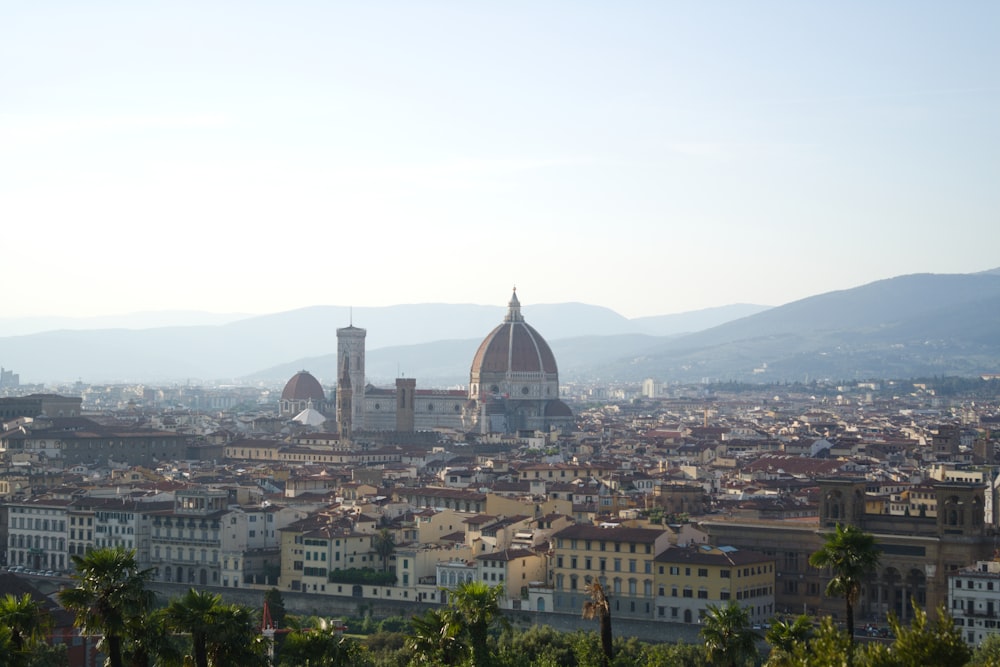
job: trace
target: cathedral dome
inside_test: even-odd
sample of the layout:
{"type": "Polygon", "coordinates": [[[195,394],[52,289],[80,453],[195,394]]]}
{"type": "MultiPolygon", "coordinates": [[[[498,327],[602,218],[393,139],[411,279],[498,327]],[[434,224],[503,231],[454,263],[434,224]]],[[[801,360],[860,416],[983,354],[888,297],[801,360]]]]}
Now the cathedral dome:
{"type": "Polygon", "coordinates": [[[507,314],[503,322],[487,335],[475,354],[470,372],[469,399],[464,414],[468,424],[483,433],[513,433],[525,430],[548,430],[554,426],[563,427],[572,423],[572,412],[559,398],[559,384],[557,364],[552,351],[545,339],[534,329],[524,322],[515,289],[510,301],[507,314]]]}
{"type": "Polygon", "coordinates": [[[304,370],[294,375],[286,384],[281,395],[281,400],[286,401],[307,401],[311,400],[316,403],[325,402],[325,394],[319,382],[308,372],[304,370]]]}
{"type": "Polygon", "coordinates": [[[478,377],[484,374],[507,374],[511,373],[558,374],[555,358],[548,344],[540,334],[523,320],[520,311],[520,305],[515,291],[511,299],[506,319],[488,334],[479,347],[473,359],[471,372],[473,377],[478,377]]]}

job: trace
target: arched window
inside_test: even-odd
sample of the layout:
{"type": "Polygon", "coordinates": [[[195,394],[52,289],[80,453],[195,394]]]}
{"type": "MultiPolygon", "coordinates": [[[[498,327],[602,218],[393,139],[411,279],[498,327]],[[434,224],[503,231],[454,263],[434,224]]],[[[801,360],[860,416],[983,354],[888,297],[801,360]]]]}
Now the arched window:
{"type": "Polygon", "coordinates": [[[835,490],[828,493],[826,497],[827,511],[828,518],[835,520],[845,518],[843,494],[839,490],[835,490]]]}

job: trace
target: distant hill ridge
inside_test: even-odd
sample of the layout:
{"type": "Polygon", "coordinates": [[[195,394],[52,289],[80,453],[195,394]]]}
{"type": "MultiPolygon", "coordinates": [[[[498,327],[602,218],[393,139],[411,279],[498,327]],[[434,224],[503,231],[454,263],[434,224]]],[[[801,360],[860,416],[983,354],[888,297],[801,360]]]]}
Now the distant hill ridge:
{"type": "MultiPolygon", "coordinates": [[[[523,305],[524,318],[548,340],[559,362],[561,380],[635,382],[651,376],[659,381],[798,381],[827,378],[837,380],[938,375],[974,375],[1000,372],[1000,269],[971,274],[912,274],[811,297],[773,308],[743,304],[676,315],[629,320],[606,308],[578,303],[523,305]]],[[[278,383],[305,367],[328,386],[336,383],[336,328],[346,326],[351,316],[347,307],[319,306],[212,325],[128,330],[54,331],[0,339],[0,364],[21,373],[22,382],[65,380],[155,382],[193,380],[253,380],[278,383]]],[[[415,377],[422,388],[465,384],[473,354],[480,341],[504,317],[504,306],[424,304],[381,308],[353,308],[353,323],[368,329],[366,371],[370,382],[389,385],[398,376],[415,377]]]]}
{"type": "MultiPolygon", "coordinates": [[[[216,324],[98,329],[60,329],[0,338],[0,365],[17,370],[23,383],[83,380],[88,383],[117,382],[230,381],[259,375],[262,368],[282,368],[290,361],[336,354],[336,329],[351,322],[366,329],[369,360],[382,348],[433,344],[443,340],[473,340],[477,343],[504,318],[506,307],[463,304],[415,304],[380,307],[316,306],[267,315],[245,317],[216,324]]],[[[645,334],[651,336],[676,335],[765,310],[766,306],[739,304],[674,315],[628,319],[607,308],[577,303],[527,305],[522,309],[528,321],[550,341],[584,332],[597,336],[645,334]]],[[[327,384],[335,383],[336,371],[313,373],[327,384]]],[[[135,319],[139,326],[156,318],[146,312],[135,319]]],[[[283,375],[263,378],[270,382],[288,378],[283,375]]],[[[177,321],[189,321],[191,314],[186,312],[177,321]]],[[[211,316],[197,313],[195,318],[211,316]]]]}

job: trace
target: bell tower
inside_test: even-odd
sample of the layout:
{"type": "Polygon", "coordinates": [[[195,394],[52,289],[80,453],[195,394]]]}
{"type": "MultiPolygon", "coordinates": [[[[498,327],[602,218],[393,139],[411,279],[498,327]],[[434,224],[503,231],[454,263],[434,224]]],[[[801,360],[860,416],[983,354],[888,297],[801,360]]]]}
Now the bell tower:
{"type": "Polygon", "coordinates": [[[337,418],[339,439],[344,442],[349,442],[352,437],[353,411],[353,392],[350,375],[350,359],[348,355],[344,355],[340,360],[340,370],[337,391],[337,418]]]}
{"type": "Polygon", "coordinates": [[[952,482],[942,482],[935,485],[937,500],[937,518],[938,530],[941,535],[981,536],[985,535],[985,485],[972,483],[952,482]]]}
{"type": "Polygon", "coordinates": [[[338,392],[345,386],[343,376],[345,358],[347,361],[348,383],[351,389],[351,426],[353,431],[362,431],[366,428],[365,417],[365,349],[366,329],[354,327],[353,322],[347,327],[337,329],[337,356],[339,365],[338,392]]]}
{"type": "Polygon", "coordinates": [[[854,479],[824,479],[818,481],[820,492],[820,502],[819,515],[821,527],[832,528],[838,524],[855,526],[863,529],[865,509],[865,481],[854,479]]]}

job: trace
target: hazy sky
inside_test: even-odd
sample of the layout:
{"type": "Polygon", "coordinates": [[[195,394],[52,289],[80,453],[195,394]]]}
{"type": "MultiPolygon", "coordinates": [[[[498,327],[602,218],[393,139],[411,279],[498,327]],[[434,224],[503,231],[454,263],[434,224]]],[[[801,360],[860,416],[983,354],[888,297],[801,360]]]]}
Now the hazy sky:
{"type": "Polygon", "coordinates": [[[604,305],[632,318],[744,302],[773,305],[906,273],[965,273],[1000,267],[1000,3],[991,1],[729,2],[544,2],[299,1],[41,2],[0,3],[0,260],[4,316],[112,314],[165,309],[266,313],[322,304],[368,306],[421,302],[504,304],[514,283],[524,304],[575,301],[604,305]]]}

